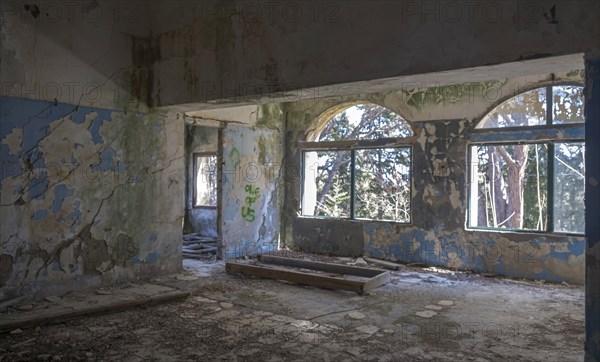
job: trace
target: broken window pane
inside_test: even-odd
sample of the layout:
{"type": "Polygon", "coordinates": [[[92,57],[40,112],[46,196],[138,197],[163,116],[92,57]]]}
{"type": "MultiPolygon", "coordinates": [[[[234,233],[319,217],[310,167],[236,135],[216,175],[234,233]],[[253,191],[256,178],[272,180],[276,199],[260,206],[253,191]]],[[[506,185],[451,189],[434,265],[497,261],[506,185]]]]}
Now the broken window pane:
{"type": "Polygon", "coordinates": [[[554,230],[559,232],[584,233],[585,220],[584,207],[584,188],[585,184],[584,169],[585,162],[584,155],[584,149],[585,147],[583,142],[575,142],[571,143],[559,143],[555,144],[554,157],[554,171],[555,175],[554,192],[554,230]]]}
{"type": "Polygon", "coordinates": [[[384,107],[374,104],[360,104],[348,108],[334,116],[325,127],[322,131],[318,139],[320,141],[333,141],[363,139],[372,139],[396,137],[406,137],[414,135],[410,125],[399,115],[384,107]]]}
{"type": "Polygon", "coordinates": [[[355,217],[368,219],[389,220],[404,222],[410,222],[410,207],[411,185],[410,180],[411,148],[388,148],[384,149],[372,149],[356,150],[355,171],[355,217]]]}
{"type": "Polygon", "coordinates": [[[350,218],[351,177],[351,151],[311,151],[304,153],[304,180],[302,209],[303,215],[334,217],[341,218],[350,218]]]}
{"type": "Polygon", "coordinates": [[[482,121],[477,128],[495,128],[514,127],[546,125],[546,88],[538,88],[518,95],[504,102],[492,110],[482,121]]]}
{"type": "Polygon", "coordinates": [[[216,172],[217,156],[195,156],[195,161],[194,165],[195,169],[194,175],[195,175],[195,194],[194,207],[216,207],[217,203],[217,174],[216,172]]]}
{"type": "Polygon", "coordinates": [[[553,87],[553,124],[561,124],[584,123],[584,107],[583,88],[579,86],[564,85],[566,86],[557,86],[553,87]]]}
{"type": "MultiPolygon", "coordinates": [[[[469,226],[547,231],[552,231],[584,234],[584,141],[564,142],[559,137],[544,144],[515,145],[510,144],[471,146],[470,190],[468,215],[469,226]]],[[[545,87],[527,92],[503,103],[484,118],[479,128],[494,128],[522,126],[573,124],[584,123],[584,106],[583,87],[571,85],[545,87]],[[550,119],[546,121],[546,90],[551,90],[553,95],[547,98],[552,101],[550,119]]]]}

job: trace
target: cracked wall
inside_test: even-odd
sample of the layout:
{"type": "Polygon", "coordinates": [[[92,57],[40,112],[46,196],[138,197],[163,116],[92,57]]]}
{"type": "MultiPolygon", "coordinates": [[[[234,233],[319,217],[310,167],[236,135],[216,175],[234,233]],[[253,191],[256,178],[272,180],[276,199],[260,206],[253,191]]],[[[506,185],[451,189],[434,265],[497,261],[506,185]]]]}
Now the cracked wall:
{"type": "Polygon", "coordinates": [[[392,92],[330,98],[286,104],[288,123],[286,157],[286,204],[284,209],[282,241],[288,246],[314,252],[348,256],[368,255],[388,260],[433,265],[510,276],[582,284],[585,272],[585,237],[568,235],[465,230],[467,200],[467,145],[476,122],[492,107],[523,89],[548,84],[551,80],[582,83],[584,72],[570,72],[437,87],[414,87],[392,92]],[[413,151],[412,222],[407,224],[389,222],[310,218],[299,216],[301,150],[296,142],[306,139],[306,135],[314,130],[320,115],[339,104],[357,101],[372,102],[384,106],[401,115],[410,122],[416,137],[412,143],[413,151]]]}
{"type": "Polygon", "coordinates": [[[180,199],[183,194],[183,122],[165,114],[117,111],[11,97],[1,97],[0,129],[2,169],[1,180],[1,256],[2,260],[0,301],[21,295],[40,296],[75,289],[144,279],[160,274],[174,272],[180,269],[182,209],[180,199]]]}
{"type": "MultiPolygon", "coordinates": [[[[233,125],[228,125],[223,131],[222,202],[222,216],[221,223],[224,259],[258,254],[277,249],[279,244],[281,205],[281,174],[283,145],[281,132],[277,130],[233,125]]],[[[282,122],[278,119],[261,122],[262,124],[282,122]]],[[[273,116],[266,113],[265,117],[273,116]]]]}

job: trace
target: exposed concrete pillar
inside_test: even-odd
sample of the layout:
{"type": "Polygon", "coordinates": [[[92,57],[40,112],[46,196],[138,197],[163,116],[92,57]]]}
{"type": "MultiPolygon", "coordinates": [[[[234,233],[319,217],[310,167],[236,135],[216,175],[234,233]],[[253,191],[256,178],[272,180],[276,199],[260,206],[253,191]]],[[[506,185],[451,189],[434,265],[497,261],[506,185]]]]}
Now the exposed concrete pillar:
{"type": "Polygon", "coordinates": [[[585,201],[587,246],[586,251],[586,279],[585,283],[586,295],[585,311],[586,315],[585,322],[586,335],[585,346],[585,361],[600,361],[600,222],[600,170],[600,117],[600,58],[590,59],[588,57],[585,62],[586,70],[585,112],[586,122],[586,182],[585,201]]]}

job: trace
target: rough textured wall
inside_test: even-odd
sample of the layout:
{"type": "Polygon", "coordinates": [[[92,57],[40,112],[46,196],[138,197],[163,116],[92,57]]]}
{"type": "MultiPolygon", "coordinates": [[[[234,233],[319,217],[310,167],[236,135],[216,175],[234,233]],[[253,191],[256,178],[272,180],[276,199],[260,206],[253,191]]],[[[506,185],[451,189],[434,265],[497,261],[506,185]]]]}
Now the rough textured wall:
{"type": "Polygon", "coordinates": [[[194,178],[193,174],[194,166],[194,153],[205,153],[210,152],[216,155],[218,150],[218,129],[209,127],[186,125],[186,191],[186,215],[184,225],[184,233],[198,233],[204,236],[217,237],[217,209],[199,208],[194,208],[194,178]]]}
{"type": "MultiPolygon", "coordinates": [[[[301,99],[297,90],[303,89],[303,97],[319,97],[362,92],[346,83],[504,63],[559,55],[589,52],[599,53],[600,25],[597,20],[600,5],[597,1],[549,2],[543,0],[511,1],[359,1],[241,1],[196,1],[160,2],[153,5],[152,48],[159,55],[154,66],[157,83],[152,95],[163,105],[212,101],[235,103],[244,100],[267,99],[277,92],[291,101],[301,99]],[[346,84],[321,93],[321,86],[346,84]]],[[[384,82],[372,82],[370,92],[385,86],[384,82]]]]}
{"type": "Polygon", "coordinates": [[[165,115],[115,111],[17,98],[1,97],[0,129],[2,169],[1,182],[1,284],[0,301],[20,295],[39,296],[87,287],[131,281],[176,271],[181,267],[181,228],[183,213],[183,122],[165,115]]]}
{"type": "Polygon", "coordinates": [[[224,258],[238,257],[255,254],[272,250],[278,247],[280,227],[281,198],[280,193],[280,172],[283,149],[282,135],[279,131],[273,130],[230,125],[223,130],[222,202],[222,226],[223,254],[224,258]]]}
{"type": "Polygon", "coordinates": [[[467,195],[466,150],[471,132],[476,123],[491,107],[526,87],[547,84],[550,79],[560,79],[570,82],[582,82],[583,72],[575,71],[567,74],[541,75],[536,77],[518,78],[437,88],[417,89],[411,92],[404,90],[382,94],[372,94],[293,103],[287,104],[288,124],[286,158],[286,203],[285,207],[283,241],[290,246],[317,252],[356,256],[362,253],[384,259],[444,266],[454,268],[536,279],[582,283],[584,278],[585,238],[547,234],[473,231],[465,230],[467,195]],[[413,144],[412,224],[406,224],[372,221],[357,221],[298,217],[300,201],[300,172],[301,152],[296,141],[305,139],[307,133],[313,130],[319,115],[338,104],[352,101],[373,102],[387,107],[409,120],[417,137],[413,144]],[[448,118],[460,115],[458,119],[448,118]]]}
{"type": "MultiPolygon", "coordinates": [[[[586,278],[585,282],[586,294],[586,304],[585,309],[586,317],[585,324],[586,331],[585,354],[585,361],[596,361],[600,355],[600,288],[597,287],[600,283],[600,225],[597,221],[600,217],[600,159],[596,157],[586,157],[586,164],[586,192],[586,233],[587,237],[586,260],[586,278]]],[[[586,106],[585,115],[587,120],[586,133],[586,150],[591,155],[600,155],[600,57],[591,57],[586,60],[586,106]]]]}
{"type": "Polygon", "coordinates": [[[153,88],[152,55],[148,50],[148,38],[151,32],[148,8],[141,2],[99,1],[90,2],[53,2],[45,1],[28,3],[19,1],[6,1],[0,9],[0,24],[2,35],[0,50],[2,61],[0,65],[2,76],[2,96],[20,97],[30,99],[84,105],[92,107],[114,109],[138,109],[138,101],[151,105],[144,91],[153,88]]]}

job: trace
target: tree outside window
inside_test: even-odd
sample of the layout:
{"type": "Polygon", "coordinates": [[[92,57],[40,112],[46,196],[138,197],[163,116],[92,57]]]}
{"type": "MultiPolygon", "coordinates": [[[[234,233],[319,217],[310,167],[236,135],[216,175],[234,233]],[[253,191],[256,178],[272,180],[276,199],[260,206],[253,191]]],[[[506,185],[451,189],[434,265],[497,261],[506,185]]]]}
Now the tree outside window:
{"type": "Polygon", "coordinates": [[[216,168],[217,164],[217,158],[215,154],[194,154],[194,176],[195,180],[194,185],[195,189],[194,196],[194,207],[217,207],[217,172],[216,168]]]}
{"type": "Polygon", "coordinates": [[[489,113],[480,124],[482,143],[470,145],[470,193],[468,222],[470,227],[572,233],[584,233],[584,182],[585,149],[582,87],[571,85],[559,85],[535,89],[521,94],[501,104],[489,113]],[[539,143],[526,137],[543,139],[539,143]]]}
{"type": "Polygon", "coordinates": [[[302,215],[309,216],[360,219],[387,220],[410,223],[411,167],[411,146],[403,143],[405,138],[413,134],[409,124],[398,115],[386,108],[373,104],[359,104],[347,108],[335,115],[325,126],[311,146],[303,151],[303,161],[304,165],[302,199],[302,215]],[[375,140],[385,140],[397,144],[393,147],[380,147],[375,140]]]}

